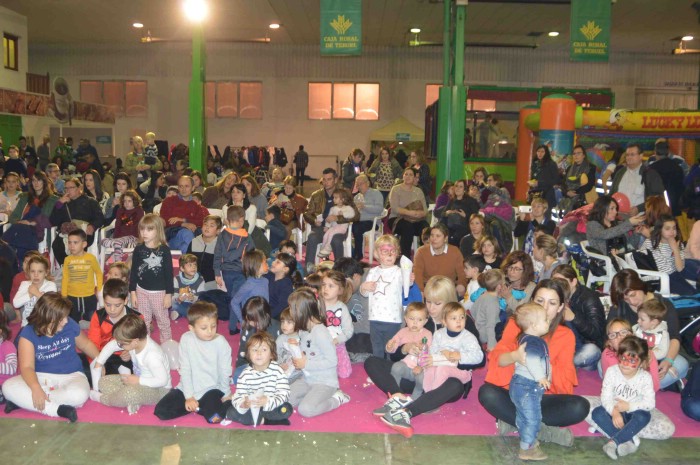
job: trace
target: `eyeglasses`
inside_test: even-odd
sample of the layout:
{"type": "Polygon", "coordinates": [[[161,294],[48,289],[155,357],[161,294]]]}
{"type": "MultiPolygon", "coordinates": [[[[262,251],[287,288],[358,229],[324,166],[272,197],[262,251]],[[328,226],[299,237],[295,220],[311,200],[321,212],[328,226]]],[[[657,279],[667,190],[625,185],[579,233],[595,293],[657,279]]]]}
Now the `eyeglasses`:
{"type": "Polygon", "coordinates": [[[133,341],[116,341],[117,345],[120,349],[123,349],[133,341]]]}
{"type": "Polygon", "coordinates": [[[632,333],[628,330],[620,330],[620,331],[608,333],[608,335],[607,333],[608,339],[613,340],[619,337],[623,338],[627,336],[632,333]]]}
{"type": "Polygon", "coordinates": [[[508,271],[519,272],[523,272],[524,270],[523,268],[514,266],[507,267],[508,271]]]}

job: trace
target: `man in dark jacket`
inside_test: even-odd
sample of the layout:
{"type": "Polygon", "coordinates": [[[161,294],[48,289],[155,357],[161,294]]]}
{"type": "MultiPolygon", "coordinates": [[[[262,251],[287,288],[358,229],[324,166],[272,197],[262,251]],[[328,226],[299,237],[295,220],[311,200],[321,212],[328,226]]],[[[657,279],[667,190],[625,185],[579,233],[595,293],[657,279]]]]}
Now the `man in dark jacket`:
{"type": "MultiPolygon", "coordinates": [[[[77,221],[85,222],[89,223],[85,231],[87,235],[89,246],[93,243],[97,230],[103,226],[104,222],[104,216],[98,202],[94,199],[83,194],[83,187],[81,181],[75,177],[65,182],[65,193],[56,203],[55,208],[50,217],[50,221],[52,225],[57,227],[59,233],[67,234],[70,228],[67,224],[77,221]]],[[[56,260],[62,265],[67,255],[63,238],[58,234],[56,238],[53,242],[52,247],[56,260]]]]}
{"type": "Polygon", "coordinates": [[[664,185],[659,173],[653,169],[643,166],[642,161],[642,153],[640,145],[636,144],[629,144],[626,150],[626,167],[620,169],[614,177],[612,186],[610,191],[610,195],[620,192],[626,195],[629,199],[632,207],[629,213],[635,215],[645,210],[645,199],[653,195],[663,196],[664,190],[664,185]]]}
{"type": "Polygon", "coordinates": [[[681,216],[680,198],[683,193],[683,186],[684,176],[682,168],[678,161],[669,156],[669,146],[668,142],[662,141],[655,144],[656,161],[648,167],[657,172],[662,180],[665,190],[668,195],[668,200],[674,216],[681,216]]]}

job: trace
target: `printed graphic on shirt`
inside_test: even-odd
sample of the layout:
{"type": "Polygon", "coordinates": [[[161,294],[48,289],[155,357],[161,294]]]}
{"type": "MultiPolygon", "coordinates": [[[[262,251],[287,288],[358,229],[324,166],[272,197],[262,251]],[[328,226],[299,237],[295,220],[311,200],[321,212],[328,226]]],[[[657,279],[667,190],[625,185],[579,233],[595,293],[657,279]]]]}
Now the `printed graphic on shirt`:
{"type": "Polygon", "coordinates": [[[383,277],[381,275],[376,282],[376,287],[374,293],[377,294],[381,294],[386,295],[386,291],[387,287],[392,283],[389,281],[384,281],[383,277]]]}
{"type": "Polygon", "coordinates": [[[45,361],[53,359],[70,350],[73,348],[70,337],[64,336],[59,339],[54,341],[50,344],[42,345],[44,344],[37,344],[36,349],[36,357],[37,361],[45,361]]]}
{"type": "Polygon", "coordinates": [[[139,267],[138,273],[140,278],[144,271],[148,270],[159,269],[162,265],[163,259],[162,255],[158,255],[154,252],[151,252],[149,256],[147,257],[139,267]]]}

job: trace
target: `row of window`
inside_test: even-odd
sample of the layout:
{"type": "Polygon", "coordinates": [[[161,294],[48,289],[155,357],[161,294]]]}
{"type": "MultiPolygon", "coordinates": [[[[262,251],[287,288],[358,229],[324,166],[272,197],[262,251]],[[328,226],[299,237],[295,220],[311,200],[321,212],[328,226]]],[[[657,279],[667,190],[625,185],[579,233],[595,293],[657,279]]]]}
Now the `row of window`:
{"type": "MultiPolygon", "coordinates": [[[[379,99],[380,85],[376,83],[312,82],[308,84],[308,118],[314,120],[361,120],[370,121],[379,119],[379,99]]],[[[263,82],[211,81],[205,84],[205,118],[216,118],[262,119],[263,111],[263,82]]],[[[148,113],[148,81],[104,81],[88,80],[80,82],[80,100],[87,103],[104,104],[114,108],[116,116],[124,117],[146,117],[148,113]]],[[[469,99],[467,111],[495,111],[495,101],[469,99]]],[[[440,85],[427,84],[425,101],[426,107],[438,100],[440,85]]]]}

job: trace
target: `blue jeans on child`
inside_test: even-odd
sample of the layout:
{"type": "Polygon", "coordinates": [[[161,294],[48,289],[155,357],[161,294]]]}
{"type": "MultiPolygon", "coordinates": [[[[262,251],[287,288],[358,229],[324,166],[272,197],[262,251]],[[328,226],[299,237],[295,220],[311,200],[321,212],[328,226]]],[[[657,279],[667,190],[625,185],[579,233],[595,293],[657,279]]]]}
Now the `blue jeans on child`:
{"type": "Polygon", "coordinates": [[[537,381],[529,379],[515,373],[510,382],[509,393],[510,397],[516,409],[516,424],[520,437],[520,449],[530,449],[536,441],[542,419],[541,407],[541,403],[544,392],[544,388],[537,381]]]}
{"type": "Polygon", "coordinates": [[[600,429],[612,440],[618,445],[630,441],[650,422],[651,416],[650,412],[645,410],[638,410],[631,412],[622,412],[621,414],[625,424],[621,430],[614,426],[611,416],[602,405],[592,410],[591,417],[600,429]]]}
{"type": "Polygon", "coordinates": [[[172,304],[172,310],[176,312],[180,316],[177,318],[183,317],[187,317],[188,310],[192,306],[192,302],[182,301],[184,302],[179,302],[175,299],[173,299],[172,304]]]}
{"type": "Polygon", "coordinates": [[[183,255],[187,253],[188,247],[197,234],[201,234],[201,230],[198,229],[193,232],[184,227],[168,227],[166,230],[166,237],[168,241],[168,246],[172,249],[176,249],[181,251],[183,255]]]}
{"type": "Polygon", "coordinates": [[[385,357],[385,347],[388,342],[401,328],[401,323],[393,323],[374,321],[370,321],[370,339],[372,346],[373,356],[384,359],[385,357]]]}
{"type": "Polygon", "coordinates": [[[242,272],[234,271],[222,271],[222,278],[224,282],[229,299],[232,299],[233,297],[245,281],[245,277],[242,272]]]}

